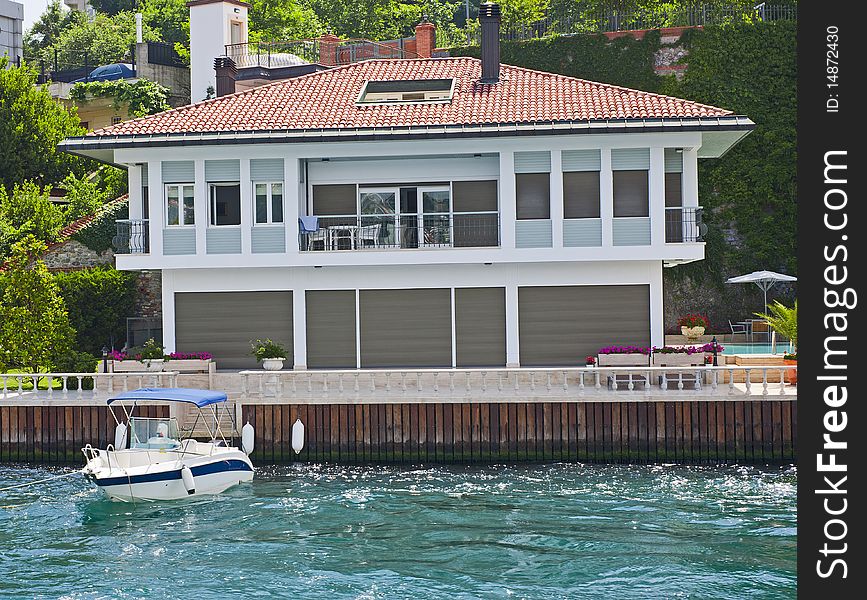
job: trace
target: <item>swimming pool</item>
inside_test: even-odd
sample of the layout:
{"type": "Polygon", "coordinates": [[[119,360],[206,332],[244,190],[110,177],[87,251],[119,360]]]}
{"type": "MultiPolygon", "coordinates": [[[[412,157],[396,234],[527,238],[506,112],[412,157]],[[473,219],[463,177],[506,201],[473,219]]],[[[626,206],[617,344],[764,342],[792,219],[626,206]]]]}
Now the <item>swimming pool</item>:
{"type": "Polygon", "coordinates": [[[722,354],[776,354],[781,355],[790,351],[789,344],[785,343],[778,343],[775,348],[769,343],[733,344],[723,343],[724,349],[722,354]]]}

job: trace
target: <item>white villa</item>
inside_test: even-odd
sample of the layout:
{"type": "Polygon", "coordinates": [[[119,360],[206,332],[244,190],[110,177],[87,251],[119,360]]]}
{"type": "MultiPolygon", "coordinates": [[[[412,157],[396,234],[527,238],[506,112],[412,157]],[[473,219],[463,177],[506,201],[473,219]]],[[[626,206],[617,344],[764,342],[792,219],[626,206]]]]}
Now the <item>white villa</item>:
{"type": "MultiPolygon", "coordinates": [[[[578,365],[605,345],[664,345],[662,269],[705,258],[697,175],[698,160],[719,158],[755,127],[748,118],[696,102],[499,64],[499,6],[482,5],[482,57],[369,60],[326,69],[108,127],[62,143],[62,149],[125,167],[129,172],[130,220],[123,224],[126,239],[116,267],[125,270],[158,270],[162,273],[163,341],[168,351],[213,353],[220,369],[251,368],[250,340],[268,337],[288,347],[287,368],[508,367],[578,365]]],[[[219,4],[226,19],[223,40],[239,35],[230,23],[247,5],[233,0],[196,0],[195,5],[219,4]]]]}

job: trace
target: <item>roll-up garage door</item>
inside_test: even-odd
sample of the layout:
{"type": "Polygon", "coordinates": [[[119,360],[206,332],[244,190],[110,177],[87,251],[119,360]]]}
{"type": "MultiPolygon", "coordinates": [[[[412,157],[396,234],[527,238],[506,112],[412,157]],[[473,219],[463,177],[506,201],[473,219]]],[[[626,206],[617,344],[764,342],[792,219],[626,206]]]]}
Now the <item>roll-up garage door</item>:
{"type": "Polygon", "coordinates": [[[251,353],[251,340],[269,338],[285,347],[287,352],[284,368],[291,368],[293,364],[293,345],[292,292],[270,291],[266,292],[215,292],[175,293],[175,325],[176,347],[178,352],[210,352],[215,358],[218,369],[238,369],[257,368],[257,363],[251,353]]]}
{"type": "Polygon", "coordinates": [[[306,292],[307,362],[308,368],[356,368],[356,321],[355,290],[318,290],[306,292]]]}
{"type": "Polygon", "coordinates": [[[407,367],[447,367],[451,365],[451,307],[449,289],[409,289],[405,290],[360,290],[361,365],[366,368],[407,367]]]}
{"type": "Polygon", "coordinates": [[[458,367],[473,367],[504,366],[506,362],[505,307],[505,288],[456,288],[455,296],[456,363],[458,367]]]}
{"type": "Polygon", "coordinates": [[[586,356],[596,354],[600,348],[611,345],[635,345],[646,346],[650,344],[649,285],[519,287],[519,339],[520,361],[522,366],[548,366],[583,365],[586,356]]]}

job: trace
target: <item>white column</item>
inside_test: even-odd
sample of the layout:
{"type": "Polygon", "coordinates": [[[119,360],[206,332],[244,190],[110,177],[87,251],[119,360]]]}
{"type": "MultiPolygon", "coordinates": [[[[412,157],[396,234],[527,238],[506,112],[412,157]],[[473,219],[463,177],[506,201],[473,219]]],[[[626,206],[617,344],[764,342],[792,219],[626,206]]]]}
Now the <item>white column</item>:
{"type": "Polygon", "coordinates": [[[142,219],[142,167],[138,164],[130,164],[127,169],[128,175],[129,201],[128,199],[129,220],[138,220],[142,219]]]}
{"type": "Polygon", "coordinates": [[[292,302],[293,306],[293,334],[294,370],[307,370],[306,341],[306,288],[308,287],[306,274],[299,274],[296,280],[296,284],[293,288],[292,302]]]}
{"type": "Polygon", "coordinates": [[[161,161],[148,161],[149,210],[149,236],[150,252],[152,256],[161,256],[163,253],[163,231],[165,222],[164,195],[164,185],[162,184],[161,161]]]}
{"type": "Polygon", "coordinates": [[[241,252],[246,255],[252,253],[251,240],[251,229],[253,225],[253,211],[252,184],[250,174],[250,158],[240,158],[240,218],[241,252]]]}
{"type": "Polygon", "coordinates": [[[697,150],[693,148],[684,148],[682,155],[682,190],[683,206],[697,207],[699,205],[698,190],[697,155],[697,150]]]}
{"type": "Polygon", "coordinates": [[[174,273],[170,270],[163,269],[161,273],[162,321],[162,327],[163,343],[166,353],[176,352],[175,323],[174,284],[174,273]]]}
{"type": "Polygon", "coordinates": [[[600,177],[600,213],[602,228],[602,243],[603,247],[609,247],[613,246],[613,220],[614,216],[613,201],[613,180],[611,154],[611,148],[601,148],[600,177]]]}
{"type": "Polygon", "coordinates": [[[559,248],[563,247],[563,229],[564,207],[563,193],[564,195],[562,168],[562,154],[560,150],[552,150],[551,155],[550,194],[550,216],[552,223],[552,244],[554,248],[559,248]]]}
{"type": "Polygon", "coordinates": [[[506,339],[506,366],[511,368],[520,366],[519,343],[518,295],[517,278],[517,265],[509,265],[506,276],[505,297],[506,339]]]}
{"type": "Polygon", "coordinates": [[[651,245],[660,246],[665,243],[665,188],[664,147],[650,147],[649,195],[649,212],[651,224],[651,245]]]}
{"type": "Polygon", "coordinates": [[[299,159],[294,156],[284,158],[284,214],[286,242],[286,254],[298,256],[299,252],[299,236],[298,217],[303,213],[301,205],[303,201],[301,191],[299,165],[299,159]]]}
{"type": "Polygon", "coordinates": [[[665,345],[664,336],[663,274],[663,268],[662,261],[648,261],[650,288],[650,324],[651,346],[657,346],[661,347],[665,345]]]}
{"type": "Polygon", "coordinates": [[[510,151],[502,151],[499,155],[499,199],[501,242],[501,248],[515,248],[516,206],[516,190],[514,168],[514,153],[510,151]]]}
{"type": "Polygon", "coordinates": [[[208,186],[205,177],[205,169],[204,160],[195,160],[194,203],[196,247],[196,255],[202,255],[206,254],[206,231],[208,226],[209,206],[208,186]]]}

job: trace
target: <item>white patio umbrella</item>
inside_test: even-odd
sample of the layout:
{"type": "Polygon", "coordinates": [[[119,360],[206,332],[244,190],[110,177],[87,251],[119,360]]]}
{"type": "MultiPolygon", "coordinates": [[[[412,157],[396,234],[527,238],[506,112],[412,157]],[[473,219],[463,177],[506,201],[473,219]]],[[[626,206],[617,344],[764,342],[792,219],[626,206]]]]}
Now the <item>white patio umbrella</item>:
{"type": "Polygon", "coordinates": [[[779,282],[792,282],[797,281],[796,277],[791,276],[770,271],[763,270],[753,272],[749,274],[729,278],[726,283],[754,283],[764,292],[764,311],[766,314],[768,309],[767,298],[767,293],[769,289],[779,282]]]}

